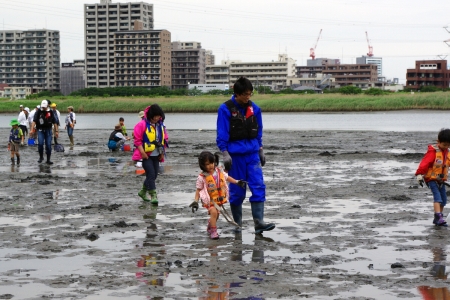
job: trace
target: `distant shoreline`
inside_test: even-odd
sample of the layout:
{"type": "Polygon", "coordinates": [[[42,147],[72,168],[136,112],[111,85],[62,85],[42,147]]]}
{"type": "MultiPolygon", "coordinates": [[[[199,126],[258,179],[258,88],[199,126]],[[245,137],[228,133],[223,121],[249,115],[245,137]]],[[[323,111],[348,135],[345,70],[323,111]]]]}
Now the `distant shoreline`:
{"type": "MultiPolygon", "coordinates": [[[[390,95],[377,96],[361,95],[321,94],[309,94],[301,95],[287,94],[253,95],[252,100],[265,112],[354,112],[412,110],[416,109],[435,110],[450,110],[449,92],[436,92],[432,93],[394,93],[390,95]]],[[[65,112],[68,106],[73,106],[75,112],[88,113],[136,113],[153,103],[158,103],[166,112],[177,113],[210,113],[217,112],[218,106],[230,98],[228,96],[210,95],[206,96],[171,96],[149,97],[74,97],[68,96],[47,98],[51,101],[57,103],[59,111],[65,112]]],[[[32,109],[41,103],[42,99],[28,100],[24,99],[12,100],[4,99],[0,101],[0,113],[17,113],[21,104],[32,109]]]]}

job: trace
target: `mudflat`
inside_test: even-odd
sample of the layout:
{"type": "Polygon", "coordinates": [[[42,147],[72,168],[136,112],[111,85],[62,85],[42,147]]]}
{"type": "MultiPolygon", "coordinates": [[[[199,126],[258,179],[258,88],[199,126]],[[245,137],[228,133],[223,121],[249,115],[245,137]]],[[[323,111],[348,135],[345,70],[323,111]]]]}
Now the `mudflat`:
{"type": "MultiPolygon", "coordinates": [[[[137,195],[145,177],[136,175],[130,152],[108,152],[106,145],[110,130],[74,130],[75,146],[69,149],[67,137],[61,129],[61,141],[66,151],[52,154],[53,165],[38,164],[37,147],[21,147],[21,167],[10,166],[9,153],[5,150],[0,158],[0,299],[113,299],[117,298],[138,299],[266,299],[422,299],[439,293],[449,295],[446,267],[447,247],[450,241],[448,228],[433,226],[432,196],[429,189],[419,187],[412,177],[429,144],[435,142],[438,130],[433,132],[291,131],[264,131],[264,140],[267,163],[263,169],[267,188],[265,220],[276,223],[276,229],[255,236],[249,202],[245,200],[243,232],[239,233],[221,217],[218,222],[219,240],[210,240],[206,232],[208,215],[202,207],[194,215],[188,206],[193,201],[198,172],[197,156],[202,150],[216,151],[215,131],[177,130],[172,132],[169,127],[170,146],[162,174],[157,179],[159,206],[143,203],[137,195]]],[[[0,139],[7,142],[9,130],[1,130],[0,139]]]]}

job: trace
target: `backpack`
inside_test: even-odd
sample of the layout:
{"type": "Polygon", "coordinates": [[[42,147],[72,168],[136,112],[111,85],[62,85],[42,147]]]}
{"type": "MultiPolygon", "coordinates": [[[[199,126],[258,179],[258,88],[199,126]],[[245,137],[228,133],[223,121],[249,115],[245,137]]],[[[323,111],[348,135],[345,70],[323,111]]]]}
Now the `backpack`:
{"type": "Polygon", "coordinates": [[[55,144],[54,147],[54,151],[57,152],[64,152],[65,150],[62,144],[55,144]]]}

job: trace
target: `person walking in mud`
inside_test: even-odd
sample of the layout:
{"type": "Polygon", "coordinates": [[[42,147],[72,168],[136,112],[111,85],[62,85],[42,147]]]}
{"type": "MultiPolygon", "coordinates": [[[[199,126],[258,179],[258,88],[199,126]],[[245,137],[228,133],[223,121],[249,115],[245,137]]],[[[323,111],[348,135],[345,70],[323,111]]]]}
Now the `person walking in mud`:
{"type": "Polygon", "coordinates": [[[207,232],[210,236],[211,239],[218,239],[219,237],[217,230],[217,221],[219,217],[219,212],[214,203],[219,206],[223,205],[228,202],[228,188],[227,181],[245,188],[246,182],[234,179],[226,173],[220,168],[218,166],[219,157],[207,151],[204,151],[199,154],[198,160],[199,166],[202,171],[197,178],[196,187],[196,191],[193,202],[188,206],[192,208],[192,212],[198,211],[198,203],[200,199],[204,207],[207,209],[210,216],[207,227],[207,232]]]}
{"type": "MultiPolygon", "coordinates": [[[[60,113],[57,109],[57,105],[56,103],[52,103],[50,106],[53,112],[55,117],[57,120],[57,125],[56,127],[59,132],[60,120],[60,113]]],[[[58,144],[56,135],[55,134],[55,129],[56,131],[55,127],[53,131],[54,140],[54,144],[56,145],[58,144]]]]}
{"type": "Polygon", "coordinates": [[[156,180],[158,173],[159,165],[160,161],[163,161],[165,156],[165,149],[167,146],[167,139],[165,127],[162,122],[165,116],[163,111],[158,104],[153,104],[144,110],[144,119],[137,123],[133,130],[134,138],[134,145],[136,149],[134,150],[132,158],[133,161],[138,161],[142,160],[142,165],[145,171],[146,178],[143,184],[142,189],[138,192],[138,196],[144,201],[150,201],[152,204],[157,205],[158,201],[156,189],[156,180]],[[147,191],[151,197],[151,199],[147,198],[147,191]]]}
{"type": "MultiPolygon", "coordinates": [[[[262,137],[263,133],[262,115],[259,107],[249,99],[253,94],[253,87],[251,81],[244,77],[240,77],[234,84],[234,93],[230,100],[220,105],[218,110],[217,125],[217,134],[216,143],[223,155],[223,161],[225,169],[234,178],[239,178],[246,181],[252,194],[249,199],[251,207],[255,230],[256,235],[275,228],[275,223],[264,223],[264,207],[266,199],[265,190],[265,186],[262,169],[266,162],[263,149],[262,137]]],[[[242,227],[242,204],[246,196],[246,188],[232,184],[229,189],[230,196],[229,200],[232,213],[235,222],[242,227]]]]}
{"type": "Polygon", "coordinates": [[[11,161],[11,165],[15,165],[15,155],[17,158],[17,166],[21,165],[20,164],[20,160],[19,145],[23,145],[24,139],[24,135],[20,127],[20,123],[17,119],[13,119],[10,123],[11,128],[8,145],[8,149],[10,152],[11,161]]]}
{"type": "Polygon", "coordinates": [[[438,134],[437,144],[433,145],[429,145],[427,152],[421,161],[415,174],[418,182],[422,187],[424,183],[430,188],[433,195],[434,203],[433,202],[434,214],[433,224],[437,226],[447,226],[447,223],[443,216],[443,210],[447,202],[447,198],[445,186],[448,176],[448,169],[450,165],[450,159],[448,156],[450,144],[450,129],[442,129],[438,134]]]}
{"type": "Polygon", "coordinates": [[[42,163],[44,159],[43,157],[44,143],[47,157],[46,163],[50,165],[54,163],[50,161],[51,155],[52,129],[53,126],[55,129],[55,136],[58,137],[57,121],[52,110],[49,109],[49,100],[42,100],[40,107],[40,110],[37,111],[34,116],[31,133],[33,134],[36,127],[38,135],[38,150],[40,158],[39,157],[38,163],[42,163]]]}
{"type": "Polygon", "coordinates": [[[70,106],[66,109],[68,110],[68,114],[66,115],[65,122],[65,128],[69,137],[70,142],[70,146],[73,147],[74,146],[74,142],[73,133],[76,121],[75,113],[73,111],[73,106],[70,106]]]}

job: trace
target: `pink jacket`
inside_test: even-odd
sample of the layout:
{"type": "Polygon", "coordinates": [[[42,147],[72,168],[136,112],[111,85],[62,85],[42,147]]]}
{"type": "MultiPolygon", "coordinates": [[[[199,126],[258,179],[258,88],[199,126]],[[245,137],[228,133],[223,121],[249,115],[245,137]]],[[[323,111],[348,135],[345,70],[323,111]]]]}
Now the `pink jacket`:
{"type": "MultiPolygon", "coordinates": [[[[150,107],[149,105],[144,111],[144,117],[140,122],[136,124],[133,130],[134,139],[134,143],[135,149],[132,156],[132,160],[134,161],[138,161],[142,159],[141,155],[137,147],[143,145],[144,143],[143,139],[146,129],[146,120],[147,112],[150,107]]],[[[168,135],[166,130],[164,126],[164,132],[166,141],[164,146],[166,149],[167,145],[168,135]]],[[[146,153],[149,154],[150,152],[146,153]]],[[[164,157],[163,160],[161,161],[164,161],[164,157]]]]}

